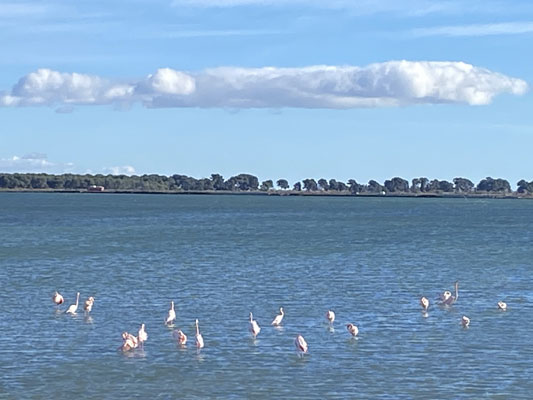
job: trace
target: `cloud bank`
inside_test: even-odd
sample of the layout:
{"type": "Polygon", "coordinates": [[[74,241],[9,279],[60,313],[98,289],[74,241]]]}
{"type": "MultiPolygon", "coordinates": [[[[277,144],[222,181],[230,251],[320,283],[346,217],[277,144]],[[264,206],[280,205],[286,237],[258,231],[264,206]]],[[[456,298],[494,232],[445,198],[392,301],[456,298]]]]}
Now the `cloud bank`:
{"type": "Polygon", "coordinates": [[[164,67],[142,79],[131,81],[115,81],[92,75],[60,72],[47,69],[40,69],[21,78],[10,91],[0,93],[0,106],[56,106],[61,107],[79,105],[129,105],[138,102],[149,108],[175,107],[220,108],[321,108],[344,109],[364,107],[401,106],[420,104],[452,103],[474,105],[488,105],[496,95],[504,93],[519,95],[527,92],[528,86],[525,81],[461,62],[393,61],[362,66],[312,66],[300,68],[278,68],[274,67],[254,68],[222,67],[196,72],[186,72],[164,67]]]}
{"type": "Polygon", "coordinates": [[[9,172],[28,173],[32,172],[55,173],[59,173],[72,172],[74,165],[71,163],[58,163],[49,161],[47,155],[42,153],[31,153],[21,156],[14,156],[7,158],[0,158],[0,172],[9,172]]]}

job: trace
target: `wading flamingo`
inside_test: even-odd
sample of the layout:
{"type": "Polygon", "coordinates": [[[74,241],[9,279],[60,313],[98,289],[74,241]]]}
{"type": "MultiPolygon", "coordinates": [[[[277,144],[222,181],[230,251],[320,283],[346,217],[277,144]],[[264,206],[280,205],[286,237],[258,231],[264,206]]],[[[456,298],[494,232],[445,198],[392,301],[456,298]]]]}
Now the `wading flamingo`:
{"type": "Polygon", "coordinates": [[[298,334],[295,339],[294,343],[300,357],[304,354],[308,352],[308,347],[307,343],[303,337],[302,335],[298,334]]]}
{"type": "Polygon", "coordinates": [[[78,291],[76,299],[76,303],[69,306],[69,307],[66,312],[67,313],[72,314],[76,314],[77,309],[78,307],[80,294],[78,291]]]}
{"type": "Polygon", "coordinates": [[[467,328],[468,326],[469,328],[470,320],[467,316],[463,316],[461,322],[463,327],[467,328]]]}
{"type": "Polygon", "coordinates": [[[441,300],[443,305],[450,305],[454,303],[458,300],[458,286],[459,282],[457,280],[455,283],[455,295],[452,295],[450,291],[446,291],[442,294],[441,295],[441,300]]]}
{"type": "Polygon", "coordinates": [[[503,311],[506,311],[507,307],[507,304],[505,302],[501,301],[499,301],[498,304],[498,308],[503,311]]]}
{"type": "Polygon", "coordinates": [[[429,307],[430,304],[428,299],[424,296],[420,298],[420,305],[422,306],[423,310],[423,311],[427,311],[429,307]]]}
{"type": "Polygon", "coordinates": [[[198,319],[197,318],[195,322],[196,328],[196,335],[195,337],[196,341],[196,345],[197,349],[200,349],[204,347],[204,341],[202,335],[200,334],[199,327],[198,319]]]}
{"type": "Polygon", "coordinates": [[[333,323],[335,319],[335,314],[332,310],[328,310],[326,314],[326,318],[329,322],[330,324],[334,324],[333,323]]]}
{"type": "Polygon", "coordinates": [[[52,299],[56,306],[59,307],[59,305],[63,304],[64,303],[64,299],[62,295],[59,292],[55,291],[54,296],[53,294],[52,299]]]}
{"type": "Polygon", "coordinates": [[[148,336],[146,331],[145,330],[145,325],[146,324],[142,323],[138,331],[138,335],[137,336],[139,344],[141,347],[142,349],[144,341],[147,341],[148,336]]]}
{"type": "Polygon", "coordinates": [[[176,314],[174,308],[174,301],[171,301],[170,306],[165,323],[166,325],[170,325],[173,324],[176,318],[176,314]]]}
{"type": "Polygon", "coordinates": [[[92,309],[92,307],[94,303],[94,297],[91,296],[86,300],[84,305],[84,309],[86,313],[90,313],[92,309]]]}
{"type": "Polygon", "coordinates": [[[187,337],[181,330],[177,330],[176,332],[175,330],[174,336],[180,346],[185,346],[187,342],[187,337]]]}
{"type": "Polygon", "coordinates": [[[123,343],[121,347],[121,350],[125,352],[128,351],[132,350],[138,346],[138,341],[136,337],[132,335],[125,331],[125,332],[122,333],[123,343]]]}
{"type": "Polygon", "coordinates": [[[284,317],[284,312],[282,307],[280,307],[279,312],[280,310],[280,314],[276,316],[274,320],[272,321],[271,325],[275,326],[279,326],[281,323],[284,317]]]}
{"type": "Polygon", "coordinates": [[[346,326],[346,327],[348,331],[352,336],[353,337],[357,336],[357,335],[359,332],[359,330],[357,326],[351,323],[348,323],[346,326]]]}
{"type": "Polygon", "coordinates": [[[255,339],[258,334],[259,334],[261,329],[257,322],[253,319],[253,315],[251,311],[250,314],[250,318],[249,329],[251,333],[254,338],[255,339]]]}

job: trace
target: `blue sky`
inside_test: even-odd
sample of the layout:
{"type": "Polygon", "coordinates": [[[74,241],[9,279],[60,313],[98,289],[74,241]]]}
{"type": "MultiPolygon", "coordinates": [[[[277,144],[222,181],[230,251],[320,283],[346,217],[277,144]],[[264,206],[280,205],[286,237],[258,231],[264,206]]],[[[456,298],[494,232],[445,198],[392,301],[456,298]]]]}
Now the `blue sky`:
{"type": "Polygon", "coordinates": [[[220,172],[225,178],[240,173],[251,173],[263,180],[285,178],[292,182],[311,177],[343,180],[354,179],[362,183],[399,176],[409,180],[418,176],[449,180],[461,176],[476,182],[487,176],[506,178],[514,185],[519,179],[533,180],[531,152],[533,145],[531,84],[533,77],[531,45],[533,41],[533,5],[530,1],[358,0],[203,0],[6,1],[0,2],[0,67],[0,172],[185,174],[199,178],[220,172]]]}

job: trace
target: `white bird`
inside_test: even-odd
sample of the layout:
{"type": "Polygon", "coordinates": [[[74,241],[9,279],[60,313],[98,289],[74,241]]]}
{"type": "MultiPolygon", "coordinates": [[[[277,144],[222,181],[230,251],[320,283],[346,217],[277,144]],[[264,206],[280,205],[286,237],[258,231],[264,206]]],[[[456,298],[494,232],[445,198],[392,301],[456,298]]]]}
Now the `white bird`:
{"type": "Polygon", "coordinates": [[[63,296],[58,292],[56,290],[54,294],[52,297],[53,302],[58,306],[62,304],[63,304],[64,300],[63,296]]]}
{"type": "Polygon", "coordinates": [[[279,312],[280,310],[280,314],[275,317],[271,324],[271,325],[275,326],[279,326],[281,323],[284,317],[284,312],[282,307],[280,307],[279,312]]]}
{"type": "Polygon", "coordinates": [[[76,314],[77,309],[78,307],[80,294],[78,291],[76,299],[76,303],[69,306],[69,307],[65,313],[76,314]]]}
{"type": "Polygon", "coordinates": [[[251,333],[254,338],[259,334],[261,329],[257,322],[253,318],[252,312],[250,312],[250,318],[249,329],[251,333]]]}
{"type": "Polygon", "coordinates": [[[302,335],[298,334],[295,339],[294,343],[297,350],[300,356],[308,352],[308,347],[307,343],[303,337],[302,335]]]}
{"type": "Polygon", "coordinates": [[[326,314],[326,317],[330,324],[334,324],[333,323],[335,319],[335,314],[332,310],[328,310],[326,314]]]}
{"type": "Polygon", "coordinates": [[[187,342],[187,337],[181,330],[177,330],[176,332],[175,330],[174,336],[180,346],[185,346],[187,342]]]}
{"type": "MultiPolygon", "coordinates": [[[[424,296],[420,298],[420,304],[425,312],[426,311],[427,311],[429,307],[430,304],[428,299],[424,296]]],[[[451,296],[451,293],[450,294],[451,296]]]]}
{"type": "Polygon", "coordinates": [[[138,339],[134,336],[125,331],[125,332],[122,333],[123,343],[121,347],[121,350],[125,352],[125,351],[129,351],[137,347],[138,345],[138,339]]]}
{"type": "Polygon", "coordinates": [[[196,333],[195,337],[196,341],[196,345],[197,349],[200,349],[204,347],[204,341],[202,336],[199,331],[199,324],[197,318],[195,322],[196,326],[196,333]]]}
{"type": "Polygon", "coordinates": [[[346,326],[349,333],[354,337],[359,333],[359,330],[357,326],[351,323],[348,323],[346,326]]]}
{"type": "Polygon", "coordinates": [[[461,322],[464,328],[469,327],[470,321],[470,320],[467,316],[463,316],[461,322]]]}
{"type": "Polygon", "coordinates": [[[146,331],[145,329],[145,325],[146,324],[142,323],[138,331],[138,336],[137,334],[138,341],[141,347],[142,347],[144,342],[147,341],[148,336],[146,331]]]}
{"type": "Polygon", "coordinates": [[[93,304],[94,304],[94,297],[90,296],[85,302],[84,307],[85,312],[87,313],[91,312],[93,304]]]}
{"type": "Polygon", "coordinates": [[[174,303],[175,302],[171,301],[170,306],[165,323],[167,325],[172,325],[176,318],[176,314],[174,308],[174,303]]]}
{"type": "Polygon", "coordinates": [[[441,300],[443,305],[450,305],[454,303],[458,300],[458,281],[456,281],[455,284],[455,295],[453,296],[450,291],[446,291],[442,294],[441,295],[441,300]]]}
{"type": "Polygon", "coordinates": [[[506,311],[507,307],[507,304],[505,302],[501,301],[499,301],[498,304],[498,308],[503,311],[506,311]]]}

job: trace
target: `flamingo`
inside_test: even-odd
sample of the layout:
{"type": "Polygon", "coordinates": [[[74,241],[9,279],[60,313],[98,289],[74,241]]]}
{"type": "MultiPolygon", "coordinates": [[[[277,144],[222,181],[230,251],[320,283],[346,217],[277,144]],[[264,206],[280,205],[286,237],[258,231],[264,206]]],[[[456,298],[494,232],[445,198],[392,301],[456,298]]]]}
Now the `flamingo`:
{"type": "Polygon", "coordinates": [[[282,307],[280,307],[279,312],[280,310],[280,314],[275,317],[271,324],[271,325],[275,326],[279,326],[281,323],[284,317],[284,312],[282,307]]]}
{"type": "Polygon", "coordinates": [[[255,339],[258,334],[259,334],[261,329],[257,322],[253,318],[252,312],[250,312],[250,320],[249,329],[254,339],[255,339]]]}
{"type": "Polygon", "coordinates": [[[422,306],[423,310],[423,311],[427,311],[429,307],[429,300],[425,297],[424,296],[420,298],[420,305],[422,306]]]}
{"type": "Polygon", "coordinates": [[[506,311],[507,307],[507,304],[505,302],[501,301],[500,301],[496,304],[498,304],[498,308],[503,311],[506,311]]]}
{"type": "Polygon", "coordinates": [[[454,303],[458,300],[458,286],[459,282],[457,280],[455,283],[455,295],[452,295],[450,291],[445,291],[441,296],[441,300],[443,305],[450,305],[454,303]]]}
{"type": "Polygon", "coordinates": [[[174,301],[171,301],[170,306],[165,323],[167,325],[172,325],[176,318],[176,314],[174,308],[174,301]]]}
{"type": "Polygon", "coordinates": [[[175,330],[175,335],[174,335],[177,341],[180,346],[185,346],[187,342],[187,337],[181,330],[177,330],[176,332],[175,330]]]}
{"type": "Polygon", "coordinates": [[[357,326],[351,323],[349,323],[346,325],[348,332],[353,336],[351,337],[356,337],[359,332],[359,330],[357,326]]]}
{"type": "Polygon", "coordinates": [[[84,309],[86,313],[90,313],[92,309],[92,307],[94,303],[94,297],[91,296],[86,300],[84,305],[84,309]]]}
{"type": "Polygon", "coordinates": [[[332,310],[328,310],[326,314],[326,317],[330,324],[334,324],[333,323],[335,319],[335,314],[332,310]]]}
{"type": "Polygon", "coordinates": [[[67,313],[72,314],[76,314],[77,309],[78,307],[80,294],[78,291],[76,299],[76,303],[69,306],[69,307],[66,312],[67,313]]]}
{"type": "Polygon", "coordinates": [[[466,316],[462,316],[462,321],[461,319],[462,326],[466,328],[469,327],[470,321],[470,319],[466,316]]]}
{"type": "Polygon", "coordinates": [[[125,351],[123,352],[129,351],[137,347],[138,345],[138,341],[136,337],[130,334],[126,331],[122,332],[123,343],[120,350],[125,351]]]}
{"type": "Polygon", "coordinates": [[[56,306],[59,307],[59,305],[63,304],[64,300],[63,296],[58,292],[56,290],[54,294],[52,297],[52,299],[56,306]]]}
{"type": "Polygon", "coordinates": [[[303,337],[302,335],[298,334],[295,339],[294,344],[295,342],[295,346],[298,352],[300,357],[304,354],[308,352],[308,347],[307,343],[303,337]]]}
{"type": "Polygon", "coordinates": [[[148,336],[145,330],[145,325],[146,324],[142,323],[138,331],[138,336],[137,336],[140,346],[143,347],[143,343],[147,340],[148,336]]]}
{"type": "Polygon", "coordinates": [[[198,319],[197,318],[195,322],[196,328],[196,333],[195,337],[196,341],[196,346],[198,350],[204,347],[204,341],[202,335],[200,334],[199,327],[198,319]]]}

